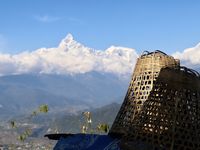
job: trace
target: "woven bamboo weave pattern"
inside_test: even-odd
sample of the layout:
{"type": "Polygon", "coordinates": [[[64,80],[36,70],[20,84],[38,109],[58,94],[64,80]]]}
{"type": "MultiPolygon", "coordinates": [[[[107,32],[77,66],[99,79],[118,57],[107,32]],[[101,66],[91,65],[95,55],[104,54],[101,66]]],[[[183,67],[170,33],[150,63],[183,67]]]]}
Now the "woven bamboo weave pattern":
{"type": "Polygon", "coordinates": [[[130,127],[135,116],[137,116],[141,110],[141,108],[143,104],[147,99],[152,89],[154,83],[157,78],[161,68],[168,67],[176,68],[180,66],[180,64],[179,60],[175,60],[173,57],[169,56],[164,53],[159,51],[154,51],[156,52],[148,53],[150,52],[145,52],[137,61],[130,85],[127,92],[125,99],[119,112],[117,116],[111,129],[110,133],[114,133],[123,134],[127,132],[128,127],[130,127]]]}
{"type": "Polygon", "coordinates": [[[129,150],[200,150],[200,77],[199,73],[193,70],[180,66],[180,61],[173,58],[160,51],[150,52],[146,52],[138,58],[126,96],[119,112],[109,133],[111,135],[119,135],[122,137],[121,144],[122,149],[129,150]]]}

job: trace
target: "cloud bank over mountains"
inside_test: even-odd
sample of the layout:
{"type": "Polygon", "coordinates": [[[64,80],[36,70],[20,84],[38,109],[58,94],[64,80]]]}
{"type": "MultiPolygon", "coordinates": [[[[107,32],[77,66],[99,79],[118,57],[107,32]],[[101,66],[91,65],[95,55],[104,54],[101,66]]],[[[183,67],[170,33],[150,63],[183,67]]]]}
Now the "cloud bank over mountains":
{"type": "Polygon", "coordinates": [[[81,44],[74,40],[72,35],[68,34],[60,43],[58,47],[52,48],[44,48],[38,49],[32,52],[23,52],[15,55],[5,54],[0,54],[0,75],[16,74],[33,73],[59,74],[69,74],[84,73],[92,71],[96,71],[106,73],[112,73],[122,75],[130,74],[136,62],[138,55],[134,49],[128,48],[111,46],[111,47],[103,51],[101,50],[95,50],[87,47],[81,44]]]}
{"type": "MultiPolygon", "coordinates": [[[[31,52],[28,51],[13,55],[9,54],[0,54],[0,75],[23,74],[35,73],[54,74],[73,74],[84,73],[88,72],[95,71],[103,73],[112,73],[118,75],[129,75],[131,74],[138,57],[137,52],[133,49],[129,48],[112,46],[105,50],[96,50],[89,48],[74,40],[73,35],[69,34],[59,43],[58,47],[52,48],[41,48],[31,52]]],[[[186,49],[182,52],[177,52],[173,54],[174,57],[180,59],[185,66],[200,70],[200,43],[194,47],[186,49]]]]}
{"type": "Polygon", "coordinates": [[[183,65],[184,65],[191,68],[198,69],[200,70],[200,43],[198,44],[194,47],[186,49],[182,52],[177,52],[173,54],[174,57],[180,59],[183,65]]]}

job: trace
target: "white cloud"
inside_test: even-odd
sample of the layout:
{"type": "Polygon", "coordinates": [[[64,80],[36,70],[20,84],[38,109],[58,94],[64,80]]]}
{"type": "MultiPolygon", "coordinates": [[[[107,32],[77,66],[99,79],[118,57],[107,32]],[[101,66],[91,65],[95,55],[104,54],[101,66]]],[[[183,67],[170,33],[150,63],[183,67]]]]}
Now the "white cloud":
{"type": "Polygon", "coordinates": [[[199,68],[200,64],[200,43],[198,44],[194,47],[186,49],[182,52],[177,52],[173,54],[174,57],[180,59],[183,64],[184,65],[188,67],[195,68],[199,68]]]}
{"type": "Polygon", "coordinates": [[[39,16],[34,16],[34,18],[38,21],[46,23],[53,22],[60,20],[60,19],[61,18],[47,15],[37,15],[39,16]]]}
{"type": "Polygon", "coordinates": [[[120,75],[123,75],[131,73],[134,66],[136,62],[138,55],[134,49],[119,47],[112,46],[104,51],[96,50],[87,47],[77,42],[73,38],[70,34],[62,40],[58,47],[54,48],[44,48],[38,49],[32,52],[26,52],[20,53],[16,55],[4,54],[0,54],[0,74],[3,75],[12,74],[35,73],[61,74],[69,74],[84,73],[92,71],[106,72],[113,73],[120,75]]]}
{"type": "MultiPolygon", "coordinates": [[[[17,54],[13,55],[9,54],[4,54],[0,53],[0,75],[16,74],[31,73],[36,73],[59,74],[71,74],[84,73],[92,71],[105,72],[112,73],[120,75],[124,75],[132,73],[132,71],[138,57],[138,55],[134,49],[121,47],[112,46],[105,50],[95,50],[87,47],[79,43],[73,39],[72,35],[69,35],[61,41],[58,47],[52,48],[44,48],[38,49],[32,52],[24,52],[17,54]]],[[[194,69],[199,68],[200,64],[200,43],[194,47],[186,49],[182,52],[177,52],[173,54],[174,57],[180,59],[182,63],[181,64],[194,69]]]]}

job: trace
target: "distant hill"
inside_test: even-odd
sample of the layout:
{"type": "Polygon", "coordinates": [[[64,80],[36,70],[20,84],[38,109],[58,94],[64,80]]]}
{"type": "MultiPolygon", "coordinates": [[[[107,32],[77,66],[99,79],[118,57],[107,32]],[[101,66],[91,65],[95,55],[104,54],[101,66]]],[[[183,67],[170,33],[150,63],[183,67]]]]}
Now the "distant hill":
{"type": "Polygon", "coordinates": [[[0,77],[0,118],[7,118],[14,115],[23,115],[27,113],[30,113],[37,108],[40,104],[45,104],[49,105],[50,109],[50,113],[60,112],[65,111],[69,113],[74,113],[80,110],[104,106],[113,102],[121,102],[126,92],[128,85],[129,79],[125,78],[119,78],[118,76],[111,74],[103,74],[96,72],[91,72],[89,73],[73,75],[55,75],[35,74],[13,75],[0,77]]]}
{"type": "MultiPolygon", "coordinates": [[[[52,129],[53,129],[57,128],[60,132],[75,133],[79,133],[81,124],[82,112],[80,112],[76,115],[71,115],[63,113],[64,114],[59,114],[59,116],[56,116],[50,127],[52,129]]],[[[114,103],[98,108],[91,110],[92,118],[92,125],[94,129],[99,123],[105,123],[109,125],[111,127],[112,124],[118,112],[121,105],[122,104],[114,103]]]]}
{"type": "MultiPolygon", "coordinates": [[[[83,117],[82,112],[85,111],[90,111],[92,115],[92,128],[96,128],[99,123],[105,123],[109,125],[111,127],[114,120],[120,108],[121,104],[117,103],[111,103],[113,104],[106,105],[99,108],[89,109],[83,110],[76,113],[78,114],[69,114],[68,111],[62,111],[55,113],[42,114],[35,117],[30,120],[30,118],[26,115],[22,115],[19,117],[15,117],[11,119],[16,121],[18,127],[18,131],[22,131],[27,128],[31,128],[33,132],[32,133],[31,137],[37,138],[41,138],[46,134],[59,132],[62,133],[80,133],[81,131],[81,125],[83,125],[83,117]]],[[[6,130],[10,132],[15,131],[17,130],[15,129],[11,129],[11,128],[6,130]]],[[[1,128],[4,130],[6,129],[1,128]]]]}

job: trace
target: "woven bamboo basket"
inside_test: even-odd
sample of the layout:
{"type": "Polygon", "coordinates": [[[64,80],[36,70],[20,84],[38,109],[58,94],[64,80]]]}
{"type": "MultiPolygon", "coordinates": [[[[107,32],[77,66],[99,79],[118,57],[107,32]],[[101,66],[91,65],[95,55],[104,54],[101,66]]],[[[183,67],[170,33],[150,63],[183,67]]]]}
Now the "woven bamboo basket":
{"type": "Polygon", "coordinates": [[[200,150],[200,75],[195,71],[184,67],[180,67],[180,62],[172,57],[160,51],[156,51],[151,53],[144,53],[138,60],[126,95],[123,103],[110,131],[109,135],[120,135],[122,138],[121,145],[122,149],[129,150],[200,150]]]}
{"type": "Polygon", "coordinates": [[[143,104],[147,99],[152,89],[153,85],[156,80],[161,69],[162,68],[167,67],[176,68],[180,66],[180,62],[172,57],[167,55],[161,51],[157,51],[150,53],[146,51],[138,58],[129,87],[123,103],[119,112],[116,118],[110,131],[110,134],[116,134],[121,135],[126,134],[127,130],[128,132],[128,127],[130,127],[134,119],[139,113],[143,104]]]}
{"type": "Polygon", "coordinates": [[[145,149],[152,150],[200,150],[200,79],[199,74],[189,69],[181,67],[177,69],[171,68],[167,68],[161,69],[160,73],[152,89],[148,98],[144,103],[142,108],[140,112],[134,119],[131,126],[129,128],[129,132],[123,137],[122,144],[125,150],[129,149],[133,150],[144,149],[144,145],[148,145],[145,149]],[[138,145],[139,143],[140,147],[135,147],[138,145]]]}

